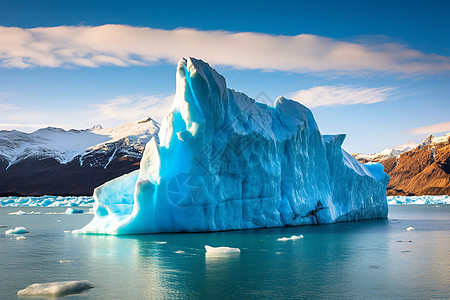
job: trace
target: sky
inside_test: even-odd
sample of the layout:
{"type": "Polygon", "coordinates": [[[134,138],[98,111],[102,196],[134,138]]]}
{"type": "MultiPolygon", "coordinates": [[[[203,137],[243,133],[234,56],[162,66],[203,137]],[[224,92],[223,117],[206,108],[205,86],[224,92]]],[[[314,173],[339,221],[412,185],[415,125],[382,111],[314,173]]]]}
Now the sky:
{"type": "Polygon", "coordinates": [[[273,102],[279,95],[291,98],[311,108],[322,134],[348,134],[343,146],[349,152],[373,153],[401,144],[421,142],[429,134],[442,135],[450,131],[450,2],[441,1],[151,1],[1,0],[0,5],[0,130],[18,130],[28,132],[47,126],[82,129],[98,124],[110,127],[149,116],[160,122],[168,110],[175,91],[176,64],[180,58],[190,56],[205,60],[226,78],[228,86],[264,103],[273,102]]]}

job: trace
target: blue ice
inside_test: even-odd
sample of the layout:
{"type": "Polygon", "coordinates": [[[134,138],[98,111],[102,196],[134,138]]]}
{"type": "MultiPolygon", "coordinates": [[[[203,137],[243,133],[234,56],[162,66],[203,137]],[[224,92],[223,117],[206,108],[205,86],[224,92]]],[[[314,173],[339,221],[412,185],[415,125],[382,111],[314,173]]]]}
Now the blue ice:
{"type": "Polygon", "coordinates": [[[107,182],[94,191],[94,219],[75,233],[121,234],[214,231],[330,223],[375,218],[387,218],[388,210],[386,195],[386,188],[389,178],[380,164],[362,164],[341,148],[345,135],[322,136],[310,110],[298,102],[280,96],[272,105],[258,103],[244,94],[227,87],[225,79],[206,63],[190,57],[179,61],[176,76],[176,93],[171,109],[163,120],[159,134],[159,143],[153,138],[146,146],[139,170],[107,182]]]}

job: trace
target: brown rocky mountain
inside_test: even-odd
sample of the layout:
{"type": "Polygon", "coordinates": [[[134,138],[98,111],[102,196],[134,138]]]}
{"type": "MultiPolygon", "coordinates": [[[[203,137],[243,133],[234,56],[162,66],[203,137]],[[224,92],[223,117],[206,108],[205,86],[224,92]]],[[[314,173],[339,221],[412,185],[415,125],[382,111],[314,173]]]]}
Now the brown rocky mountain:
{"type": "Polygon", "coordinates": [[[440,137],[429,136],[425,141],[409,150],[395,152],[391,155],[385,155],[388,151],[383,151],[384,155],[376,154],[369,155],[353,154],[357,159],[364,163],[369,162],[378,162],[384,165],[386,173],[391,177],[387,189],[387,195],[450,195],[450,133],[440,137]]]}

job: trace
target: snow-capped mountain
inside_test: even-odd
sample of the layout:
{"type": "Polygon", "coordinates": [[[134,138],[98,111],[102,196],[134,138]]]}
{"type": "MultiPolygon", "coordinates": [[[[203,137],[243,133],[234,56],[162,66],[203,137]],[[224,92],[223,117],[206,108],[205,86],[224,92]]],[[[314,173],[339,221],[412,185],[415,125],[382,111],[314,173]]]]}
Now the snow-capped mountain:
{"type": "Polygon", "coordinates": [[[379,162],[389,158],[396,157],[403,153],[412,149],[413,149],[419,145],[417,144],[403,144],[405,145],[401,145],[391,148],[387,148],[382,151],[377,153],[369,154],[356,153],[352,154],[355,158],[363,162],[379,162]]]}
{"type": "Polygon", "coordinates": [[[414,145],[404,145],[400,147],[389,148],[382,151],[383,152],[366,155],[358,153],[352,155],[363,163],[370,162],[378,162],[384,165],[386,171],[390,177],[387,192],[388,195],[450,195],[450,132],[444,135],[439,137],[431,135],[426,138],[422,143],[414,145]]]}
{"type": "Polygon", "coordinates": [[[100,125],[96,125],[89,129],[81,130],[67,130],[51,127],[40,129],[32,133],[26,133],[15,130],[9,131],[0,131],[0,195],[15,194],[37,195],[44,194],[62,194],[89,195],[96,186],[110,179],[111,175],[118,176],[136,169],[146,144],[153,137],[158,138],[159,124],[150,118],[139,121],[134,121],[112,128],[103,129],[100,125]],[[81,186],[75,191],[69,187],[66,191],[64,186],[70,186],[70,180],[86,180],[87,188],[81,186]],[[59,178],[54,174],[59,174],[59,178]]]}

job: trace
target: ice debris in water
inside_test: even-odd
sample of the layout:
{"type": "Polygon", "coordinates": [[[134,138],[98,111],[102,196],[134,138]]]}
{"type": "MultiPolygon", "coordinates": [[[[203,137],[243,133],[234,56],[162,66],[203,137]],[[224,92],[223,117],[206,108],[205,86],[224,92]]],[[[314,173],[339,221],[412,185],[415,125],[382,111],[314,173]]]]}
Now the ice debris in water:
{"type": "Polygon", "coordinates": [[[67,210],[66,208],[65,214],[80,214],[84,213],[84,210],[80,209],[68,208],[67,210]]]}
{"type": "Polygon", "coordinates": [[[299,235],[299,236],[292,235],[290,238],[286,237],[278,238],[277,241],[284,241],[282,242],[291,240],[294,241],[299,239],[303,239],[304,237],[303,235],[299,235]]]}
{"type": "Polygon", "coordinates": [[[272,104],[257,103],[254,99],[227,87],[225,79],[205,62],[190,58],[180,60],[177,69],[176,92],[171,109],[162,122],[159,134],[159,143],[155,137],[147,143],[140,164],[140,169],[112,180],[95,189],[94,217],[90,223],[75,233],[127,234],[166,232],[194,232],[289,226],[347,221],[378,218],[387,218],[388,208],[386,197],[386,189],[389,177],[383,170],[383,165],[376,163],[362,164],[341,148],[345,135],[322,135],[310,110],[296,101],[280,97],[272,104]]]}
{"type": "Polygon", "coordinates": [[[413,227],[409,227],[405,230],[410,231],[412,231],[416,229],[413,227]]]}
{"type": "Polygon", "coordinates": [[[27,231],[25,227],[16,227],[13,229],[6,230],[5,234],[9,235],[18,234],[22,234],[30,232],[28,231],[27,231]]]}
{"type": "Polygon", "coordinates": [[[60,264],[65,263],[69,263],[73,261],[71,260],[59,260],[59,263],[62,263],[60,264]]]}
{"type": "Polygon", "coordinates": [[[423,195],[421,196],[389,196],[387,197],[388,203],[389,205],[414,204],[450,204],[450,196],[448,195],[423,195]]]}
{"type": "Polygon", "coordinates": [[[30,207],[45,207],[68,206],[90,206],[94,203],[94,199],[92,197],[84,196],[52,196],[30,197],[22,197],[11,196],[7,197],[0,197],[0,206],[30,207]]]}
{"type": "Polygon", "coordinates": [[[240,254],[240,252],[241,252],[239,248],[223,247],[214,247],[206,245],[205,244],[205,248],[206,252],[205,255],[208,256],[220,256],[234,254],[240,254]]]}
{"type": "Polygon", "coordinates": [[[33,211],[29,212],[25,212],[21,210],[18,210],[20,211],[8,213],[8,215],[30,215],[41,214],[41,212],[35,212],[33,211]]]}
{"type": "Polygon", "coordinates": [[[8,213],[8,215],[24,215],[27,213],[21,210],[18,210],[20,211],[8,213]]]}
{"type": "Polygon", "coordinates": [[[71,281],[55,282],[35,284],[30,285],[22,290],[18,291],[17,295],[20,296],[43,297],[59,297],[68,295],[73,294],[77,294],[94,287],[86,280],[81,281],[71,281]]]}
{"type": "Polygon", "coordinates": [[[23,240],[27,238],[24,236],[19,236],[15,238],[17,239],[15,240],[23,240]]]}

